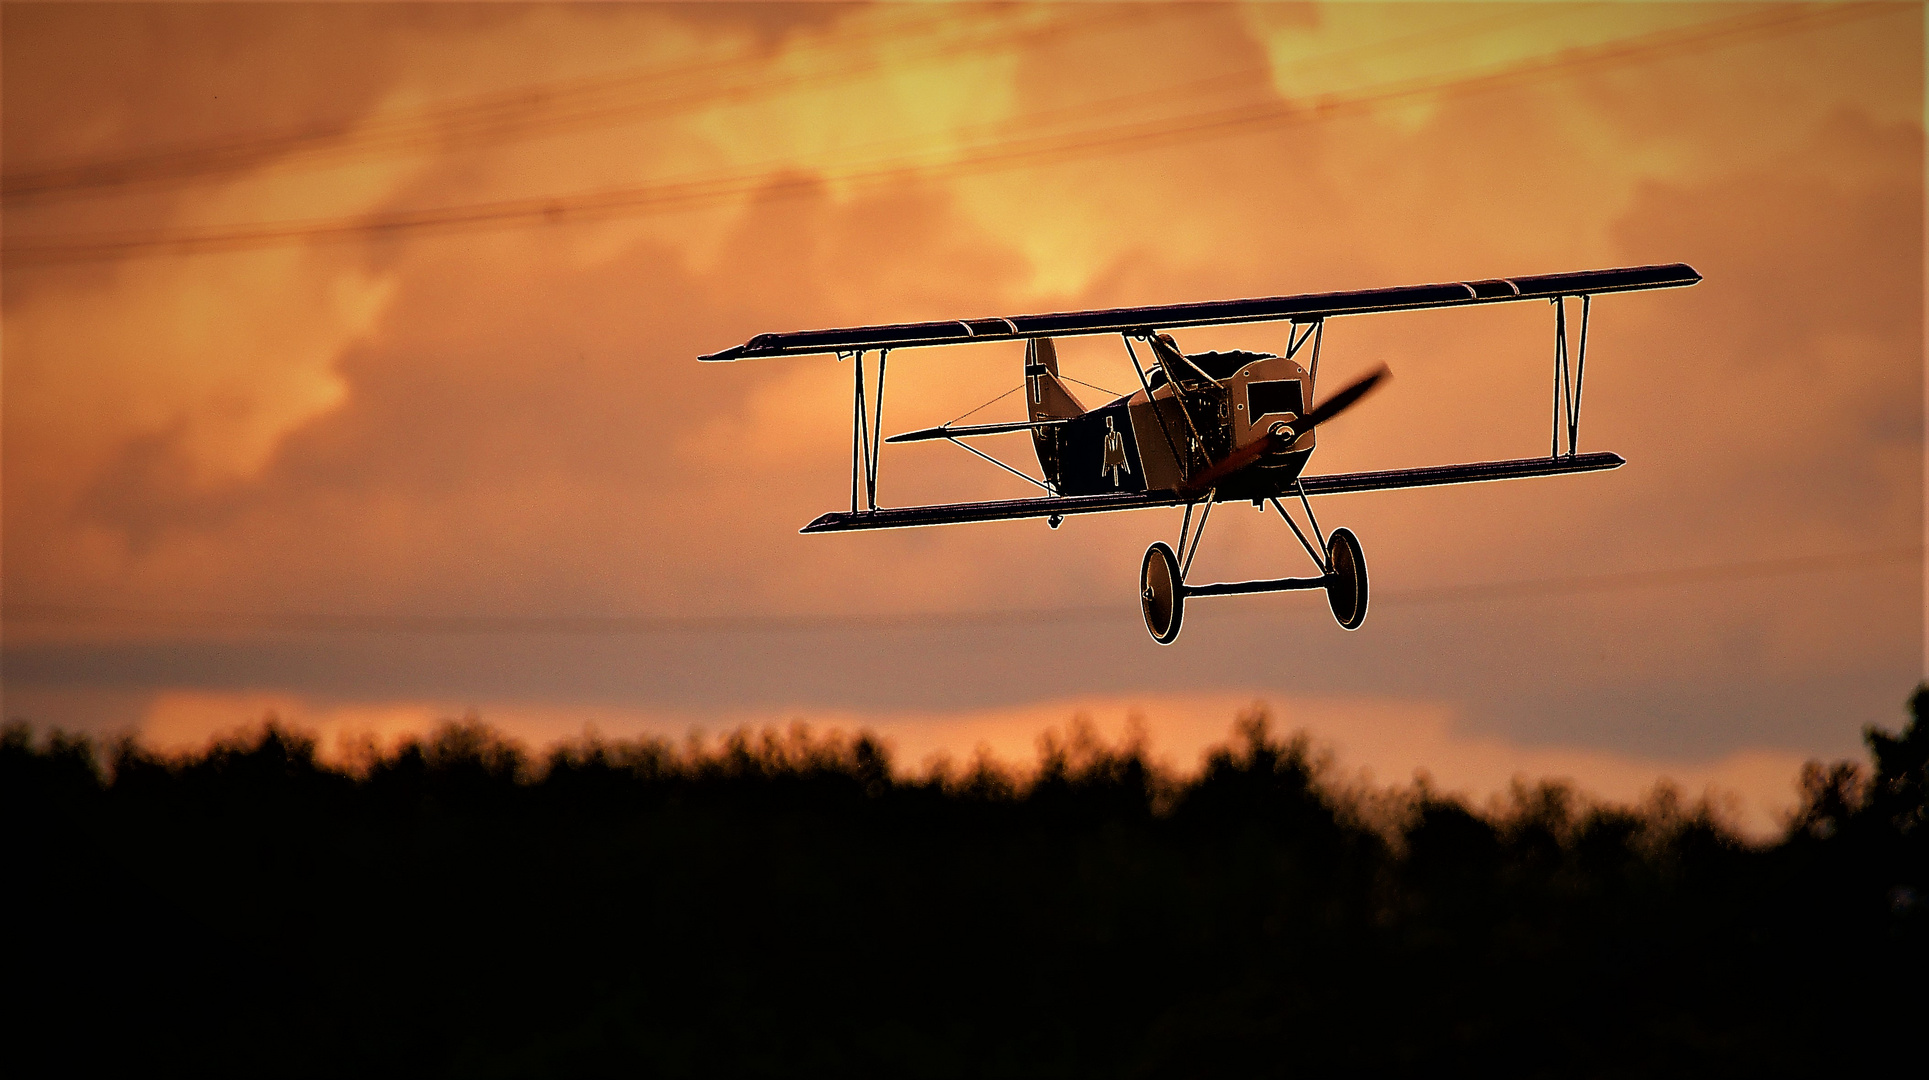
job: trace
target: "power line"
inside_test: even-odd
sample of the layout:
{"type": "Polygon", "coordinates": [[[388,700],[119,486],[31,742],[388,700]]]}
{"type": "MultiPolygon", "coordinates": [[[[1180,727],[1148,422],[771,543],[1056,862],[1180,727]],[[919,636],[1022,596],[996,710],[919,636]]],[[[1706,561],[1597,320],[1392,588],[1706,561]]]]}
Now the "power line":
{"type": "MultiPolygon", "coordinates": [[[[347,122],[231,137],[211,144],[175,147],[114,159],[85,159],[40,167],[0,177],[0,194],[17,203],[195,179],[297,160],[337,161],[430,144],[439,149],[533,134],[546,135],[591,124],[679,115],[712,104],[744,105],[779,92],[835,83],[876,72],[887,60],[874,55],[852,63],[836,54],[883,38],[893,46],[887,62],[925,61],[1106,29],[1145,20],[1154,9],[1138,8],[1057,20],[1045,24],[906,46],[894,40],[909,31],[925,31],[953,21],[948,14],[866,28],[829,41],[829,62],[801,71],[744,82],[741,72],[761,72],[770,58],[759,55],[522,87],[353,124],[347,122]],[[636,91],[654,92],[636,101],[620,97],[636,91]]],[[[1337,50],[1289,66],[1324,63],[1454,39],[1499,23],[1518,25],[1547,18],[1556,9],[1544,7],[1524,13],[1512,12],[1337,50]]],[[[1271,69],[1246,69],[1233,74],[1246,78],[1271,69]]]]}
{"type": "Polygon", "coordinates": [[[15,202],[87,193],[100,189],[185,181],[296,159],[341,160],[432,144],[438,149],[526,134],[549,134],[590,123],[668,115],[710,104],[747,102],[779,92],[847,80],[882,66],[880,56],[852,62],[840,54],[880,39],[893,42],[892,60],[928,60],[1096,28],[1122,20],[1117,12],[1097,17],[1087,15],[1016,29],[1003,28],[934,42],[896,44],[894,40],[954,22],[948,12],[898,20],[836,37],[815,66],[756,79],[770,58],[758,55],[534,85],[415,110],[357,125],[351,121],[236,137],[198,146],[175,147],[117,159],[68,162],[11,174],[0,181],[0,193],[15,202]]]}
{"type": "MultiPolygon", "coordinates": [[[[42,626],[86,626],[130,630],[328,634],[454,635],[546,634],[588,636],[622,636],[676,633],[756,633],[878,629],[941,629],[1137,619],[1137,611],[1119,604],[1024,609],[836,615],[743,614],[707,616],[365,615],[324,613],[168,611],[16,603],[5,608],[6,620],[42,626]]],[[[1923,548],[1915,546],[1682,567],[1378,591],[1372,599],[1376,605],[1438,604],[1636,590],[1817,573],[1859,573],[1922,560],[1923,548]]]]}
{"type": "Polygon", "coordinates": [[[3,249],[10,265],[33,265],[136,256],[230,251],[301,241],[334,241],[417,232],[442,232],[627,216],[701,208],[756,194],[762,197],[804,194],[831,182],[866,184],[917,176],[958,176],[1227,136],[1257,128],[1319,123],[1438,95],[1459,96],[1491,92],[1579,69],[1655,59],[1897,10],[1892,4],[1860,4],[1749,14],[1564,52],[1493,70],[1455,77],[1407,80],[1340,95],[1326,95],[1305,106],[1275,101],[1204,111],[1170,118],[1135,121],[1064,134],[1023,137],[970,147],[946,160],[886,160],[827,175],[783,175],[784,162],[770,162],[752,171],[596,191],[329,219],[72,236],[11,238],[3,249]]]}
{"type": "Polygon", "coordinates": [[[1826,555],[1812,555],[1734,563],[1488,583],[1410,588],[1389,592],[1375,599],[1402,604],[1421,604],[1553,595],[1567,595],[1735,580],[1830,572],[1850,572],[1922,561],[1923,547],[1916,546],[1826,555]]]}

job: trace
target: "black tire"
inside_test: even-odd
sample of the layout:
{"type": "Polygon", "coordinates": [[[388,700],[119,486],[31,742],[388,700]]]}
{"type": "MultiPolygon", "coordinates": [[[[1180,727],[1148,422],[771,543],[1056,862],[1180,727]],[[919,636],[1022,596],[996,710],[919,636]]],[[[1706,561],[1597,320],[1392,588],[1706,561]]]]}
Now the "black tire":
{"type": "Polygon", "coordinates": [[[1340,626],[1348,631],[1355,630],[1363,623],[1368,607],[1368,573],[1360,543],[1354,534],[1346,528],[1338,528],[1329,536],[1328,549],[1333,572],[1327,576],[1326,589],[1330,607],[1340,626]]]}
{"type": "Polygon", "coordinates": [[[1172,643],[1179,635],[1183,613],[1184,590],[1177,559],[1172,549],[1161,541],[1148,548],[1142,564],[1140,598],[1147,629],[1155,641],[1163,645],[1172,643]]]}

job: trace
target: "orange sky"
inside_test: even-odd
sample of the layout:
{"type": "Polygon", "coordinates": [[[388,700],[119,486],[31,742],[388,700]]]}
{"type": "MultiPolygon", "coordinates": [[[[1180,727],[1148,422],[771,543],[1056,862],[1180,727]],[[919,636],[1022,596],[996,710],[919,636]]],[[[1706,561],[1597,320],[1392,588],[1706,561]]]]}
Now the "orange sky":
{"type": "MultiPolygon", "coordinates": [[[[982,740],[1021,756],[1035,730],[1081,709],[1119,722],[1133,710],[1181,762],[1257,699],[1395,781],[1431,759],[1475,790],[1514,769],[1567,772],[1608,791],[1656,771],[1776,796],[1761,762],[1853,753],[1862,723],[1896,723],[1922,658],[1922,17],[1915,5],[1079,5],[1063,6],[4,6],[4,461],[5,711],[44,724],[193,740],[275,709],[316,724],[410,725],[473,708],[538,741],[594,721],[609,732],[793,719],[885,726],[909,758],[982,740]],[[1177,531],[1170,512],[856,536],[798,537],[797,526],[848,499],[848,370],[824,358],[700,368],[692,357],[769,330],[1377,286],[1683,260],[1707,276],[1694,290],[1606,298],[1596,305],[1581,444],[1630,459],[1616,474],[1324,500],[1321,522],[1354,528],[1374,570],[1374,615],[1349,636],[1312,596],[1238,598],[1195,606],[1175,647],[1146,639],[1131,594],[1144,544],[1177,531]],[[1714,566],[1718,572],[1516,593],[1427,589],[1714,566]],[[578,620],[477,629],[466,616],[578,620]]],[[[1332,322],[1323,366],[1339,378],[1388,362],[1394,382],[1323,435],[1314,473],[1530,455],[1546,445],[1552,313],[1527,305],[1332,322]]],[[[1002,345],[894,356],[886,427],[939,423],[1017,384],[1020,349],[1002,345]]],[[[948,446],[889,452],[879,496],[888,503],[1022,495],[1022,486],[948,446]]],[[[1279,523],[1228,506],[1214,522],[1196,572],[1217,577],[1300,572],[1279,523]]],[[[1131,377],[1115,341],[1067,342],[1066,373],[1116,389],[1131,377]]],[[[1280,348],[1279,327],[1182,333],[1185,346],[1280,348]]]]}

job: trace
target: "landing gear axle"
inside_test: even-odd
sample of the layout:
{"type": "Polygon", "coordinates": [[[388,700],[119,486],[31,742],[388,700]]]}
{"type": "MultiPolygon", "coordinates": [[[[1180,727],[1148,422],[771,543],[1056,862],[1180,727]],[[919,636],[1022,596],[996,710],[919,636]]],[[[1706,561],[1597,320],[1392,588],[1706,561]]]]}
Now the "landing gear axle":
{"type": "Polygon", "coordinates": [[[1364,622],[1368,604],[1368,575],[1361,545],[1350,529],[1338,528],[1326,539],[1326,572],[1318,577],[1272,579],[1192,585],[1185,583],[1181,564],[1173,549],[1162,541],[1150,545],[1142,562],[1140,592],[1142,610],[1148,632],[1159,644],[1171,644],[1180,633],[1185,601],[1188,596],[1232,595],[1321,589],[1326,593],[1330,608],[1340,627],[1351,632],[1364,622]]]}

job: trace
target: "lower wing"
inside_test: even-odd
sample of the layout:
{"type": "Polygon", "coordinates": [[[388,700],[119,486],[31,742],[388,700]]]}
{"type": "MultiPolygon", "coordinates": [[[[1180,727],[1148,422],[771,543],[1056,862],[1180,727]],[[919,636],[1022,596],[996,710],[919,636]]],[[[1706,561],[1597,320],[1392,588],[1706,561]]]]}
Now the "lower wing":
{"type": "MultiPolygon", "coordinates": [[[[808,533],[900,528],[1086,514],[1181,505],[1188,501],[1174,492],[1136,492],[1086,496],[1050,497],[936,505],[823,514],[799,531],[808,533]]],[[[1301,478],[1300,483],[1308,496],[1448,485],[1610,470],[1625,464],[1618,454],[1602,452],[1580,455],[1520,459],[1330,475],[1301,478]]]]}

